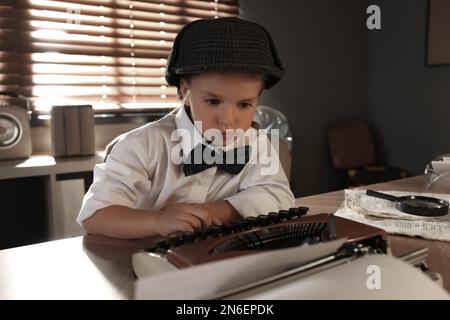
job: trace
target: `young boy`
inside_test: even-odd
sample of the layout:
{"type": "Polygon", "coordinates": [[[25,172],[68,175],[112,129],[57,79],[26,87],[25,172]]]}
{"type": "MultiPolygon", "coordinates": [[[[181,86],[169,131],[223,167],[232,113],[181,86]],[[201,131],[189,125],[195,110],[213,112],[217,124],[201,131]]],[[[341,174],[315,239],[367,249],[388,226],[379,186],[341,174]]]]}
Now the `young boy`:
{"type": "Polygon", "coordinates": [[[166,68],[166,79],[169,85],[175,85],[183,102],[181,107],[158,121],[150,123],[125,134],[114,147],[105,163],[97,165],[94,170],[94,181],[84,199],[77,221],[90,233],[119,238],[141,238],[156,235],[164,236],[179,231],[191,232],[198,229],[233,221],[241,217],[253,216],[292,207],[294,203],[294,198],[276,152],[271,144],[261,143],[266,135],[255,130],[251,125],[262,90],[270,88],[282,78],[283,69],[270,35],[261,25],[236,18],[220,18],[194,21],[183,28],[176,37],[166,68]],[[271,167],[276,169],[264,172],[265,165],[261,160],[260,154],[270,154],[271,167]],[[216,165],[207,159],[198,159],[199,153],[201,158],[208,154],[215,159],[227,156],[224,162],[216,161],[216,165]],[[237,133],[239,130],[248,134],[242,140],[237,133]],[[238,140],[246,143],[240,148],[234,148],[238,140]]]}

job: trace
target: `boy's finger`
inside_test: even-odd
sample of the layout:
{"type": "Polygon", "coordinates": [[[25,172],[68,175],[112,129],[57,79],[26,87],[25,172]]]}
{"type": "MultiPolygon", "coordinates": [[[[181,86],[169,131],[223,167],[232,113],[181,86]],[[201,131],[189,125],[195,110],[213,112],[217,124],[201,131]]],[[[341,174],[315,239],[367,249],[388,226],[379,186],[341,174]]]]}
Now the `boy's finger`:
{"type": "Polygon", "coordinates": [[[202,220],[195,216],[191,214],[186,214],[181,217],[181,220],[188,223],[192,226],[193,229],[198,229],[202,228],[202,220]]]}
{"type": "Polygon", "coordinates": [[[210,213],[205,210],[201,208],[197,207],[191,207],[190,212],[195,216],[202,221],[202,225],[204,229],[205,228],[209,227],[212,223],[212,219],[210,213]]]}
{"type": "Polygon", "coordinates": [[[195,229],[191,224],[191,223],[185,221],[183,222],[182,222],[181,226],[181,230],[177,230],[179,231],[186,232],[194,232],[195,230],[195,229]]]}

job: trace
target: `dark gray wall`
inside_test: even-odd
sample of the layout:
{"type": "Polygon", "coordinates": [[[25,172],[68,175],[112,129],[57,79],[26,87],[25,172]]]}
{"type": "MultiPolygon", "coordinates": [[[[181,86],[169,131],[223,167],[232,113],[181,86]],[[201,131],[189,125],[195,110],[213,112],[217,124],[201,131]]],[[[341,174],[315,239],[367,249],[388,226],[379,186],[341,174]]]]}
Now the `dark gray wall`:
{"type": "Polygon", "coordinates": [[[283,1],[263,0],[241,0],[242,17],[258,22],[266,27],[273,37],[286,70],[285,78],[276,86],[263,94],[262,103],[280,109],[287,117],[293,130],[294,142],[292,175],[295,185],[294,193],[298,196],[323,192],[341,188],[340,176],[330,165],[326,134],[326,129],[332,121],[342,118],[365,118],[367,109],[367,33],[365,25],[366,11],[365,1],[357,0],[287,0],[283,1]]]}
{"type": "Polygon", "coordinates": [[[376,131],[380,150],[386,163],[403,167],[415,174],[421,174],[427,162],[433,157],[443,152],[450,152],[450,66],[426,67],[425,63],[426,55],[428,0],[383,0],[371,2],[380,6],[382,14],[382,29],[378,31],[369,33],[369,111],[368,115],[376,131]]]}

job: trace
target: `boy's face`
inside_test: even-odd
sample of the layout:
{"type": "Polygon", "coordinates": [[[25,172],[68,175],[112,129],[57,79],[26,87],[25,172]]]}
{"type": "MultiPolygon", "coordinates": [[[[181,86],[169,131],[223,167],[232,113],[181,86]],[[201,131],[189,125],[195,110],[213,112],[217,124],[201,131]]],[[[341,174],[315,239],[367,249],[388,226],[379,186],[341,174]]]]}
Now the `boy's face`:
{"type": "Polygon", "coordinates": [[[256,109],[263,86],[263,79],[262,75],[237,72],[212,72],[196,75],[191,77],[189,83],[183,79],[180,84],[183,95],[186,99],[186,105],[190,107],[193,120],[202,122],[202,133],[209,129],[218,129],[223,135],[223,143],[227,144],[233,141],[237,137],[232,135],[224,135],[227,129],[237,130],[238,129],[246,130],[250,128],[256,109]]]}

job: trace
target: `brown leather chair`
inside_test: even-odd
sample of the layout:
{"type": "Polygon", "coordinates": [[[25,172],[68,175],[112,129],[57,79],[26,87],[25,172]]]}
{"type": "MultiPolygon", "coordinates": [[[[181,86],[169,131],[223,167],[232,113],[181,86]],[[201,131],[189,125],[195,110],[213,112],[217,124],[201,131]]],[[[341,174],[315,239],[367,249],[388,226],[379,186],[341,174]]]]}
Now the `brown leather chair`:
{"type": "Polygon", "coordinates": [[[370,127],[363,121],[341,121],[330,126],[328,133],[328,139],[332,166],[336,169],[345,171],[346,175],[346,187],[354,187],[397,179],[407,177],[406,171],[400,168],[381,165],[377,162],[375,148],[370,127]]]}

